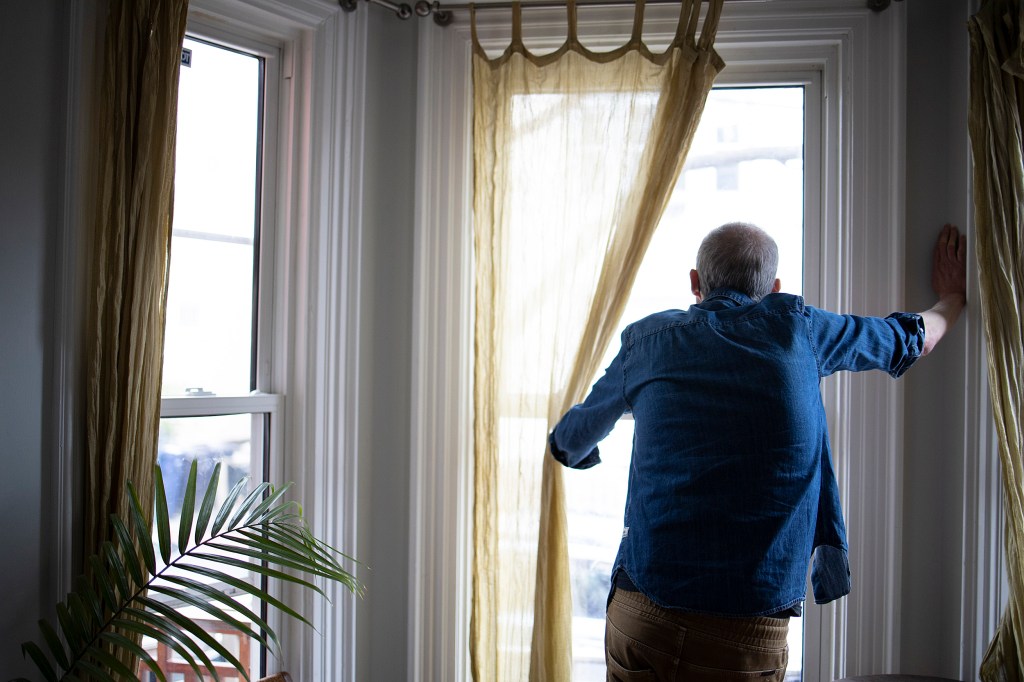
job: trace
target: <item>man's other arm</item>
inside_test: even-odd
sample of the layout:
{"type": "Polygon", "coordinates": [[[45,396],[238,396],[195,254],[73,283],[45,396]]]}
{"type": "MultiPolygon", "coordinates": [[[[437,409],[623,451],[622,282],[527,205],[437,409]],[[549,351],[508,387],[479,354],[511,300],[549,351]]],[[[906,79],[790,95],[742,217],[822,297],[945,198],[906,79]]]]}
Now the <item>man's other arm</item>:
{"type": "Polygon", "coordinates": [[[925,329],[925,339],[921,354],[927,356],[955,323],[966,303],[966,237],[960,234],[956,226],[948,224],[942,228],[936,242],[933,253],[932,287],[939,300],[929,309],[920,313],[925,329]]]}
{"type": "Polygon", "coordinates": [[[623,359],[626,349],[626,334],[623,333],[623,346],[603,375],[594,385],[584,402],[572,407],[560,420],[549,435],[549,443],[552,455],[558,462],[570,468],[585,469],[600,463],[600,454],[597,444],[608,435],[624,412],[629,409],[623,393],[623,359]]]}

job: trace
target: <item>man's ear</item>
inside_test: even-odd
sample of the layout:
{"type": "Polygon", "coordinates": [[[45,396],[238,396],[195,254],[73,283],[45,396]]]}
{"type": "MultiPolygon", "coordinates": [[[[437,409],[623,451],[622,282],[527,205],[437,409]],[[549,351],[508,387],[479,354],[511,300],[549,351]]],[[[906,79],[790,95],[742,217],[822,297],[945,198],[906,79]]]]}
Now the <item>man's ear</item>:
{"type": "Polygon", "coordinates": [[[702,296],[700,292],[700,284],[699,275],[696,269],[691,269],[690,274],[691,290],[695,297],[698,303],[702,301],[702,296]]]}
{"type": "Polygon", "coordinates": [[[772,293],[777,293],[781,291],[781,280],[780,278],[776,278],[773,286],[772,293]]]}

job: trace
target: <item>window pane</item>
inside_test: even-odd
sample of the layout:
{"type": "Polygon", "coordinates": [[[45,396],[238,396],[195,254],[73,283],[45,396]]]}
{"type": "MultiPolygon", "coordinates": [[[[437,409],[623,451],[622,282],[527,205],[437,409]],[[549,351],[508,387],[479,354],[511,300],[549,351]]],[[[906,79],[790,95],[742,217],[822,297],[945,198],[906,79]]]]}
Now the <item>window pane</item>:
{"type": "MultiPolygon", "coordinates": [[[[688,271],[695,265],[697,248],[707,231],[732,220],[756,223],[778,242],[780,254],[779,276],[785,292],[803,293],[803,181],[804,92],[802,87],[716,88],[710,94],[685,167],[659,227],[646,254],[620,326],[661,310],[687,307],[693,302],[688,271]]],[[[621,535],[633,428],[631,419],[622,419],[602,444],[602,465],[583,471],[566,470],[570,565],[574,608],[573,631],[574,680],[604,680],[604,617],[610,574],[621,535]]],[[[790,658],[787,680],[801,680],[803,619],[790,619],[790,658]]],[[[619,349],[617,336],[607,353],[600,375],[619,349]]]]}
{"type": "Polygon", "coordinates": [[[192,51],[191,67],[182,66],[179,87],[175,198],[164,356],[163,395],[184,395],[189,388],[222,395],[247,394],[253,387],[252,367],[255,273],[262,79],[262,59],[188,38],[183,45],[192,51]]]}
{"type": "Polygon", "coordinates": [[[158,444],[158,458],[169,503],[169,511],[173,523],[180,515],[180,502],[192,461],[196,460],[198,472],[197,489],[205,489],[216,463],[221,465],[218,500],[223,501],[225,493],[239,480],[254,473],[259,481],[259,471],[253,472],[252,442],[253,416],[248,414],[161,418],[158,444]]]}
{"type": "MultiPolygon", "coordinates": [[[[166,418],[161,419],[158,447],[158,462],[161,468],[168,504],[172,537],[175,549],[183,497],[192,460],[197,462],[197,496],[199,500],[209,484],[215,465],[221,464],[215,512],[224,501],[228,492],[238,481],[247,476],[260,481],[262,465],[262,435],[265,431],[263,415],[240,414],[219,416],[166,418]]],[[[252,645],[248,637],[226,624],[215,620],[203,611],[153,593],[152,598],[167,602],[189,617],[210,633],[254,672],[258,670],[258,647],[252,645]]],[[[148,638],[143,644],[160,663],[164,673],[186,673],[192,669],[170,649],[148,638]]],[[[189,558],[188,563],[208,566],[251,582],[261,578],[247,570],[189,558]]],[[[261,607],[260,603],[248,597],[238,597],[240,603],[259,614],[261,607]]],[[[211,584],[209,579],[172,568],[166,571],[211,584]]],[[[231,667],[227,666],[217,671],[225,679],[230,679],[231,667]]],[[[215,651],[208,652],[215,664],[219,660],[215,651]]],[[[219,585],[231,594],[238,592],[226,585],[219,585]]],[[[216,549],[204,548],[203,552],[216,553],[216,549]]],[[[162,565],[158,556],[158,572],[162,565]]],[[[242,621],[246,618],[235,613],[242,621]]]]}

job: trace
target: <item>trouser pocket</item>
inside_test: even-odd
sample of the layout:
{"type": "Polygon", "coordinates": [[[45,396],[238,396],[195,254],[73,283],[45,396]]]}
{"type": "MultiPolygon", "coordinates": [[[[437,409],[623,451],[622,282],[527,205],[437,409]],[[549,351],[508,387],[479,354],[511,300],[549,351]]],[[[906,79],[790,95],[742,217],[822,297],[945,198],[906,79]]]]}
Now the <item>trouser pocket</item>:
{"type": "Polygon", "coordinates": [[[709,668],[691,664],[684,661],[680,664],[678,679],[693,682],[784,682],[786,667],[766,670],[745,671],[709,668]]]}
{"type": "Polygon", "coordinates": [[[718,636],[691,630],[684,641],[680,666],[681,679],[697,682],[717,682],[732,680],[737,682],[755,680],[766,682],[783,682],[788,661],[788,646],[762,646],[740,642],[725,636],[718,636]]]}
{"type": "Polygon", "coordinates": [[[608,682],[634,682],[673,679],[679,662],[678,652],[682,642],[683,632],[679,627],[652,614],[639,612],[613,600],[607,612],[605,637],[607,676],[608,682]]]}
{"type": "Polygon", "coordinates": [[[628,669],[617,661],[611,652],[606,652],[607,678],[607,682],[656,682],[658,678],[656,673],[653,669],[645,668],[646,669],[632,670],[628,669]]]}

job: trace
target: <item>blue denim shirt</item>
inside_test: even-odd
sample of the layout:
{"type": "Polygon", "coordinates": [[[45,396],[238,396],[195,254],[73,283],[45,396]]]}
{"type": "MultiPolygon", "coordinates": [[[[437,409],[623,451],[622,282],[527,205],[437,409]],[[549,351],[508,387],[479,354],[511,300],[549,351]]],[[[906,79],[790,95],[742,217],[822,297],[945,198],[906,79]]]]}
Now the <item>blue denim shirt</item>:
{"type": "Polygon", "coordinates": [[[819,386],[820,379],[835,372],[880,369],[897,378],[920,356],[925,331],[919,315],[896,312],[885,319],[835,314],[805,305],[802,297],[773,293],[756,303],[742,293],[720,289],[686,311],[669,310],[641,319],[624,329],[620,351],[584,401],[567,411],[550,435],[551,454],[564,465],[582,470],[601,462],[597,446],[624,413],[632,411],[635,430],[622,538],[612,575],[622,570],[642,593],[661,606],[717,615],[752,616],[781,613],[803,602],[808,565],[813,551],[812,587],[819,604],[847,594],[850,588],[846,535],[819,386]]]}

